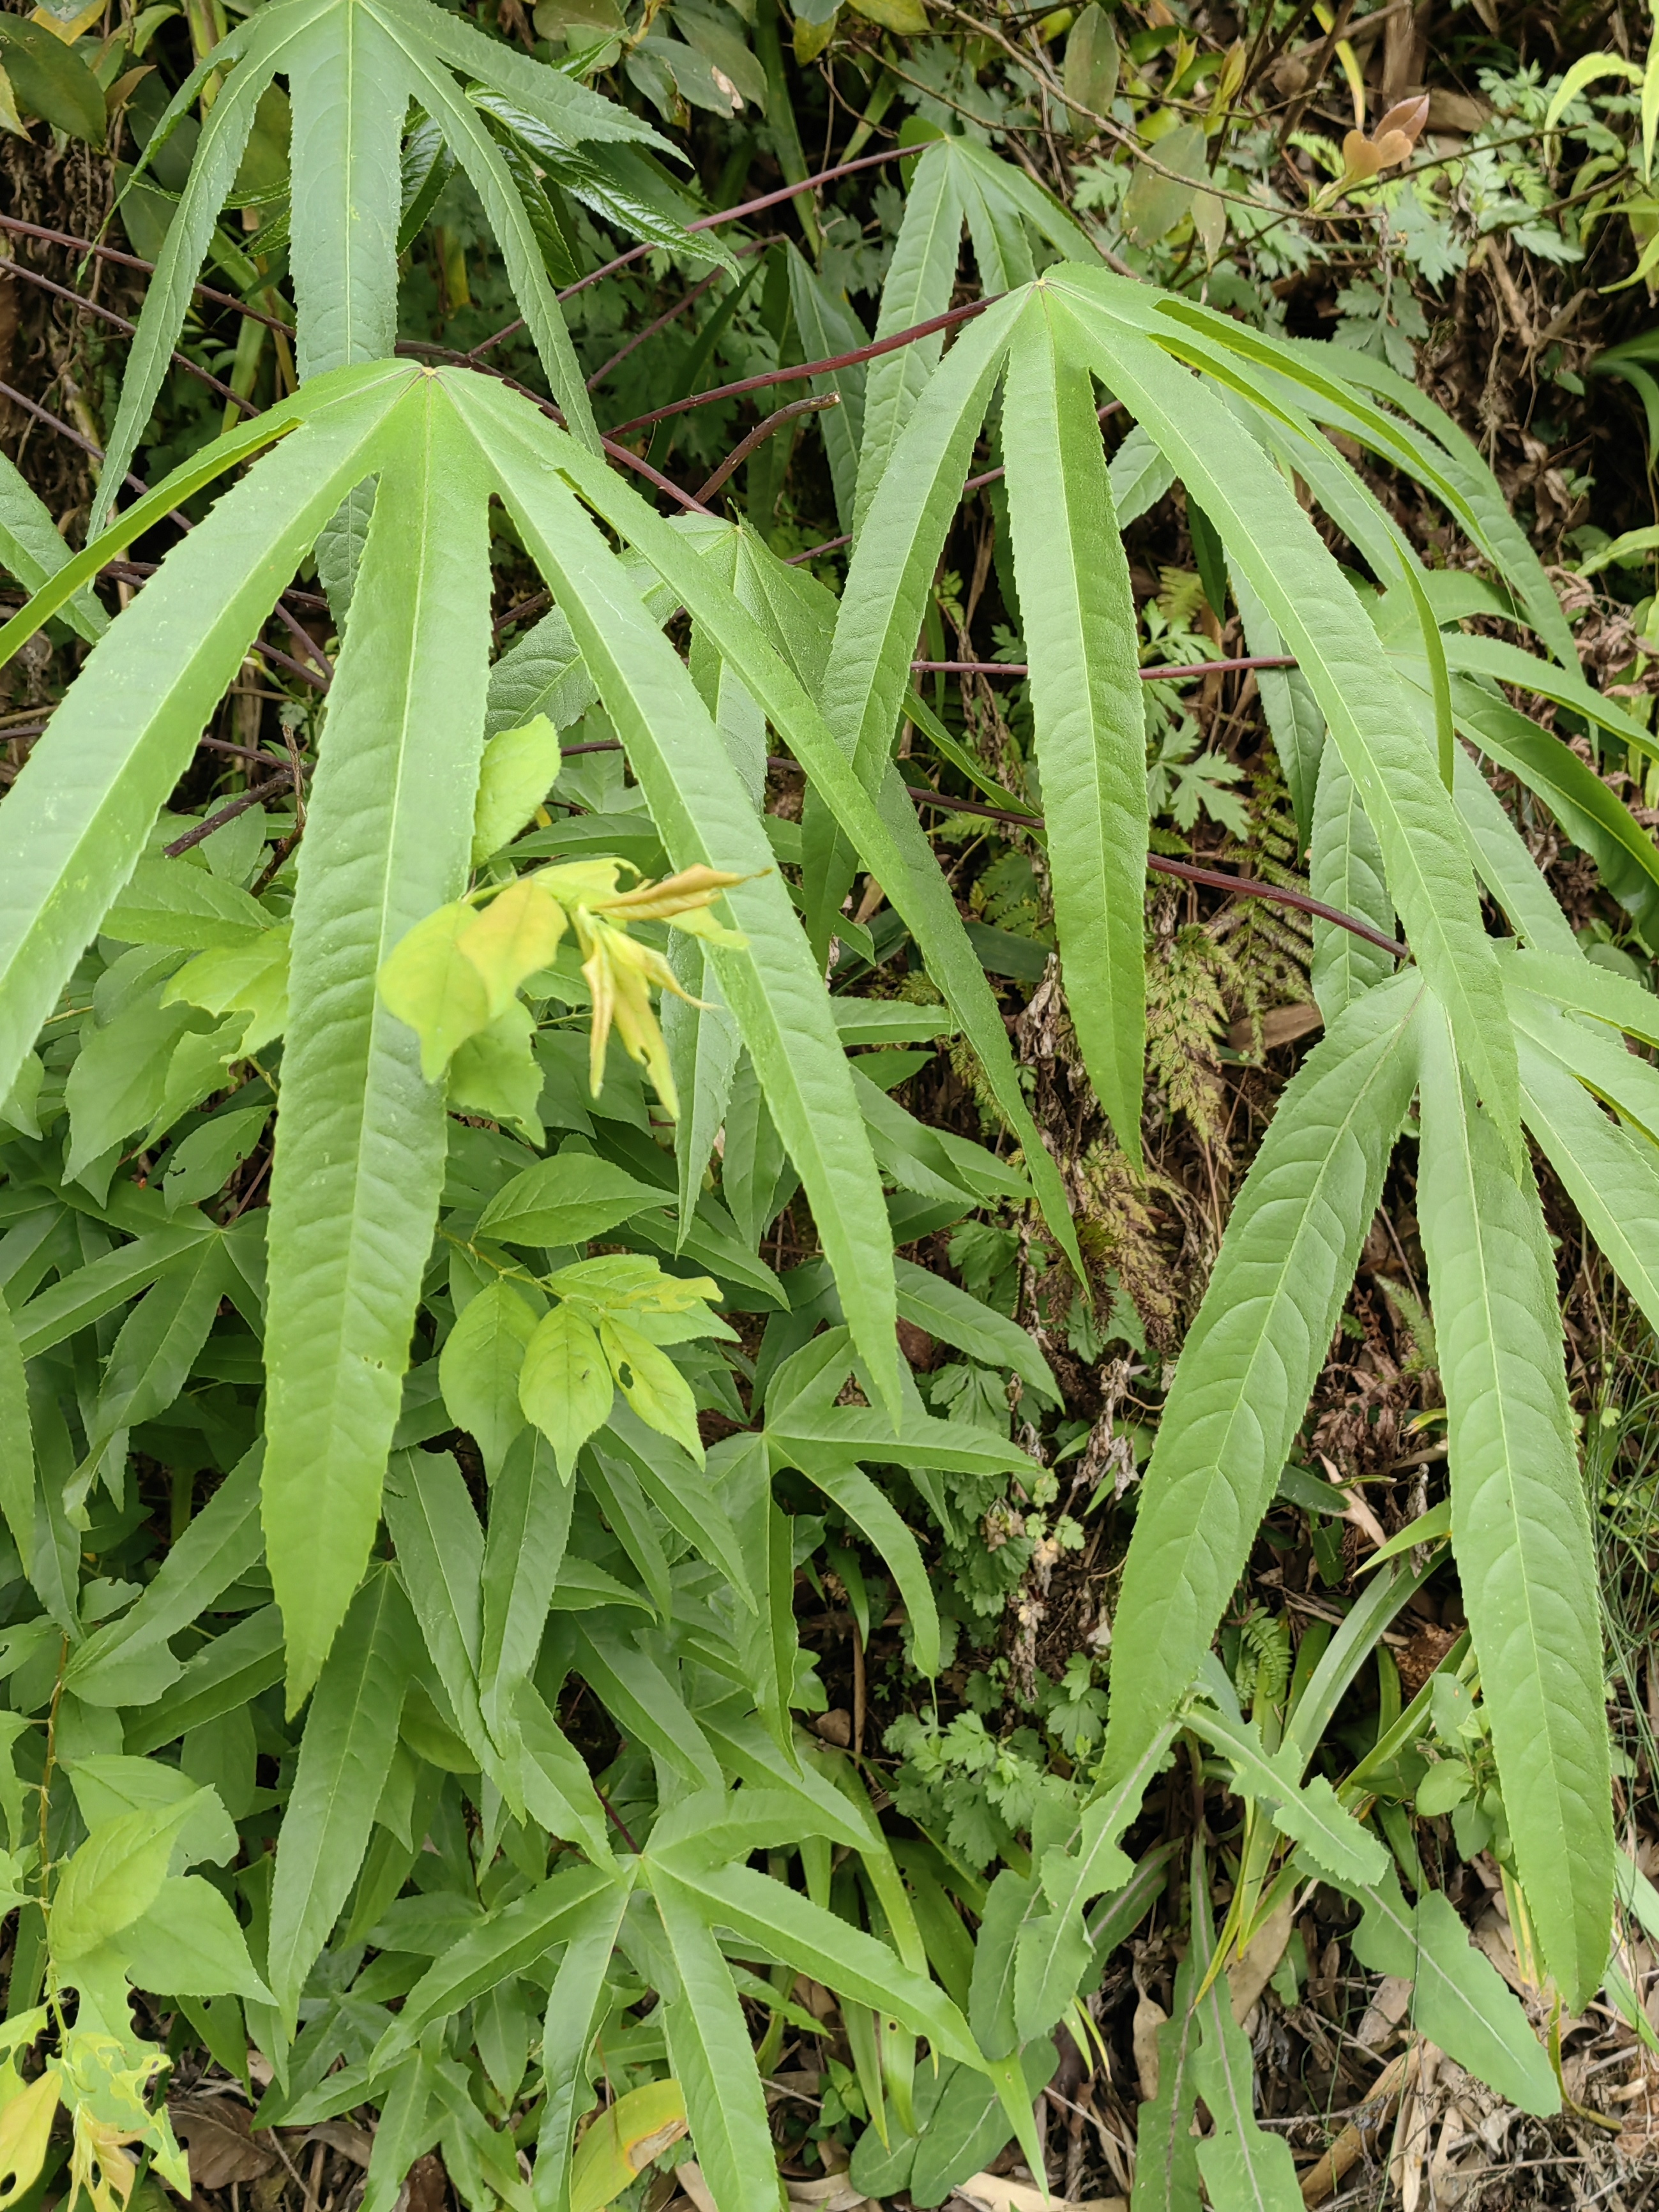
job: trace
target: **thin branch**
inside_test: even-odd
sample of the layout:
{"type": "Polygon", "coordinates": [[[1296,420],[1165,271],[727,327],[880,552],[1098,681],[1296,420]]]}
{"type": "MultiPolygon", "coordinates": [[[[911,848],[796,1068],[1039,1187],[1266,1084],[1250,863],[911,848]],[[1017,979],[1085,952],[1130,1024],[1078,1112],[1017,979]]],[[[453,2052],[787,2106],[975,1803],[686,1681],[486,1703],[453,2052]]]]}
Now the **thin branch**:
{"type": "MultiPolygon", "coordinates": [[[[721,276],[729,273],[718,265],[688,290],[680,300],[625,343],[623,346],[587,380],[587,389],[591,392],[637,349],[693,306],[721,276]]],[[[740,256],[763,250],[773,242],[771,238],[742,243],[734,250],[740,256]]]]}
{"type": "MultiPolygon", "coordinates": [[[[998,466],[965,481],[962,489],[964,495],[1000,480],[1007,475],[1005,467],[998,466]]],[[[1116,399],[1107,403],[1096,410],[1097,420],[1103,424],[1110,416],[1122,410],[1123,403],[1116,399]]]]}
{"type": "MultiPolygon", "coordinates": [[[[1353,933],[1402,959],[1410,958],[1409,948],[1353,915],[1298,891],[1226,871],[1209,868],[1149,852],[1146,862],[1149,871],[1223,890],[1232,896],[1259,898],[1314,916],[1353,933]]],[[[943,795],[922,787],[905,787],[911,799],[938,809],[996,820],[1021,829],[1043,830],[1044,817],[943,795]]],[[[562,757],[624,750],[619,740],[589,741],[561,748],[562,757]]],[[[801,763],[787,757],[768,757],[768,769],[798,770],[801,763]]]]}
{"type": "Polygon", "coordinates": [[[283,768],[259,787],[241,795],[162,848],[165,857],[176,858],[204,841],[230,822],[258,805],[271,793],[290,787],[295,780],[292,769],[283,768]]]}
{"type": "MultiPolygon", "coordinates": [[[[251,649],[285,670],[314,690],[326,691],[332,683],[332,672],[326,668],[321,672],[280,650],[261,637],[251,649]]],[[[320,660],[323,658],[313,646],[311,649],[320,660]]]]}
{"type": "Polygon", "coordinates": [[[954,308],[885,338],[838,356],[765,373],[725,385],[668,404],[614,427],[607,436],[618,438],[711,403],[790,381],[802,380],[875,359],[979,315],[993,302],[984,297],[954,308]]]}
{"type": "MultiPolygon", "coordinates": [[[[1405,959],[1409,957],[1409,948],[1355,916],[1303,893],[1227,871],[1208,868],[1149,851],[1146,864],[1149,871],[1223,890],[1233,896],[1259,898],[1324,920],[1405,959]]],[[[906,787],[909,795],[918,802],[947,811],[991,818],[1026,829],[1044,829],[1044,818],[936,793],[922,787],[906,787]]]]}
{"type": "MultiPolygon", "coordinates": [[[[919,146],[891,149],[846,162],[772,192],[701,218],[686,226],[688,232],[699,232],[735,222],[813,191],[850,174],[924,150],[919,146]]],[[[561,302],[660,248],[655,240],[638,244],[589,274],[556,295],[561,302]]],[[[467,357],[472,363],[523,327],[523,318],[518,318],[476,346],[467,357]]]]}
{"type": "MultiPolygon", "coordinates": [[[[137,325],[119,313],[79,294],[17,261],[0,256],[0,272],[17,276],[115,326],[130,337],[136,335],[137,325]]],[[[256,404],[241,396],[180,351],[172,352],[173,363],[211,389],[217,396],[252,416],[261,411],[256,404]]]]}
{"type": "Polygon", "coordinates": [[[810,413],[823,411],[839,404],[839,393],[833,392],[825,395],[810,397],[791,403],[764,419],[729,453],[694,495],[700,502],[707,502],[724,484],[749,455],[785,423],[810,413]]]}
{"type": "MultiPolygon", "coordinates": [[[[1138,672],[1142,682],[1172,681],[1211,674],[1256,669],[1295,667],[1299,664],[1293,655],[1246,656],[1187,664],[1164,664],[1141,667],[1138,672]]],[[[912,672],[969,674],[1022,678],[1030,675],[1029,665],[999,662],[915,659],[911,663],[912,672]]]]}
{"type": "Polygon", "coordinates": [[[846,533],[818,544],[801,553],[787,558],[785,565],[801,565],[821,555],[838,550],[850,544],[852,541],[851,533],[846,533]]]}
{"type": "Polygon", "coordinates": [[[502,631],[515,623],[540,613],[552,603],[552,592],[542,588],[511,607],[501,617],[494,620],[492,626],[493,634],[498,636],[502,631]]]}
{"type": "MultiPolygon", "coordinates": [[[[79,236],[0,215],[0,229],[63,247],[75,249],[147,275],[154,274],[156,264],[139,257],[79,236]]],[[[291,339],[295,335],[294,325],[253,307],[239,299],[198,283],[192,287],[195,295],[259,322],[291,339]]]]}
{"type": "MultiPolygon", "coordinates": [[[[71,426],[36,402],[3,381],[0,381],[0,395],[68,440],[101,465],[104,459],[104,452],[71,426]]],[[[123,481],[143,496],[148,489],[139,478],[129,471],[123,481]]]]}

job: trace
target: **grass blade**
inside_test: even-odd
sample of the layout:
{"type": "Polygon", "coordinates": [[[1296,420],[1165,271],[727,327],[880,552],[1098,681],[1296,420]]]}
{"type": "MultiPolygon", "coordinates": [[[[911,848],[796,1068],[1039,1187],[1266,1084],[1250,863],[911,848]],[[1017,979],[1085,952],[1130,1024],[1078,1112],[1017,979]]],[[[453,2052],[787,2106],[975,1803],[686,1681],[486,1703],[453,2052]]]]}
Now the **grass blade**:
{"type": "Polygon", "coordinates": [[[1197,1671],[1272,1494],[1328,1345],[1416,1079],[1414,1036],[1422,981],[1409,972],[1369,993],[1340,1015],[1286,1091],[1234,1209],[1202,1308],[1187,1337],[1145,1477],[1114,1626],[1114,1662],[1103,1771],[1109,1779],[1136,1764],[1197,1671]]]}
{"type": "Polygon", "coordinates": [[[1047,843],[1066,998],[1086,1067],[1124,1151],[1138,1162],[1144,1036],[1144,924],[1147,801],[1145,707],[1138,670],[1138,629],[1126,560],[1113,511],[1091,377],[1075,344],[1069,319],[1037,292],[1014,328],[1002,421],[1016,570],[1030,662],[1037,757],[1049,826],[1047,843]]]}
{"type": "Polygon", "coordinates": [[[1535,1186],[1510,1175],[1495,1127],[1473,1102],[1455,1059],[1447,1024],[1437,1011],[1424,1024],[1419,1206],[1449,1423],[1454,1548],[1477,1653],[1521,1877],[1545,1960],[1574,2009],[1599,1987],[1607,1954],[1612,1899],[1613,1843],[1596,1572],[1566,1389],[1553,1261],[1535,1186]]]}

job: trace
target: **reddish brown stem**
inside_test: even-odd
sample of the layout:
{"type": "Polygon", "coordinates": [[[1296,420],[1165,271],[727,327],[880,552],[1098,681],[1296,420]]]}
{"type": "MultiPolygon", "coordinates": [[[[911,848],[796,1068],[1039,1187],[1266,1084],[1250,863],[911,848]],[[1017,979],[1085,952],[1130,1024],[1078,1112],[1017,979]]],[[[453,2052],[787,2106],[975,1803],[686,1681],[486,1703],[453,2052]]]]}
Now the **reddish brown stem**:
{"type": "MultiPolygon", "coordinates": [[[[74,235],[0,214],[0,228],[18,235],[82,252],[145,274],[154,274],[155,264],[139,257],[74,235]]],[[[291,338],[295,336],[294,326],[251,307],[237,298],[198,283],[192,288],[195,295],[243,315],[291,338]]]]}
{"type": "Polygon", "coordinates": [[[839,404],[839,394],[810,397],[791,403],[762,420],[727,456],[694,495],[699,502],[706,502],[719,490],[750,454],[788,422],[809,413],[823,410],[839,404]]]}
{"type": "Polygon", "coordinates": [[[252,791],[241,795],[162,848],[165,857],[177,857],[202,842],[222,828],[278,790],[287,788],[294,781],[292,770],[280,768],[275,775],[252,791]]]}
{"type": "MultiPolygon", "coordinates": [[[[1149,871],[1220,890],[1234,896],[1260,898],[1320,919],[1358,936],[1402,959],[1410,957],[1408,947],[1381,933],[1360,919],[1301,892],[1227,871],[1209,868],[1149,852],[1146,862],[1149,871]]],[[[905,787],[912,799],[942,810],[1000,821],[1022,829],[1044,830],[1044,817],[940,794],[923,787],[905,787]]],[[[585,742],[560,749],[564,757],[623,750],[619,740],[585,742]]],[[[797,770],[801,763],[786,757],[768,757],[769,769],[797,770]]]]}
{"type": "MultiPolygon", "coordinates": [[[[840,165],[774,191],[705,216],[686,226],[687,231],[698,232],[736,221],[863,170],[924,150],[920,146],[891,149],[840,165]]],[[[564,301],[658,249],[654,243],[645,241],[616,257],[557,295],[564,301]]],[[[473,362],[523,327],[523,319],[519,317],[473,349],[467,358],[473,362]]]]}
{"type": "MultiPolygon", "coordinates": [[[[1142,682],[1172,681],[1211,674],[1256,669],[1294,667],[1298,665],[1294,655],[1261,655],[1240,657],[1189,664],[1168,664],[1143,667],[1138,672],[1142,682]]],[[[913,672],[935,672],[1022,678],[1030,675],[1029,664],[975,661],[916,659],[910,664],[913,672]]]]}
{"type": "Polygon", "coordinates": [[[608,436],[619,437],[713,402],[793,380],[801,380],[867,362],[979,315],[992,302],[983,298],[954,308],[916,325],[842,355],[759,374],[696,394],[613,427],[608,436]]]}

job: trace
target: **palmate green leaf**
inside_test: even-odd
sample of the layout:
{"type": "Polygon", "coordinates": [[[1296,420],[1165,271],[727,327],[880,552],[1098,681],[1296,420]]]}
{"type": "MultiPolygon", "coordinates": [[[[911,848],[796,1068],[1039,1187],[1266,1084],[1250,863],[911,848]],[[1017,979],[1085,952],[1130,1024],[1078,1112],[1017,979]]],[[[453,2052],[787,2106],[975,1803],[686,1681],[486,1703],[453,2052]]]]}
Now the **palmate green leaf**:
{"type": "MultiPolygon", "coordinates": [[[[1217,1973],[1197,2003],[1199,2043],[1192,2066],[1193,2081],[1212,2118],[1212,2131],[1198,2144],[1198,2165],[1215,2212],[1298,2212],[1303,2203],[1290,2147],[1283,2136],[1271,2134],[1257,2123],[1253,2059],[1250,2042],[1233,2016],[1230,1986],[1224,1974],[1217,1973]]],[[[1214,1930],[1204,1846],[1196,1840],[1192,1858],[1192,1917],[1193,1964],[1200,1978],[1208,1974],[1214,1950],[1214,1930]]]]}
{"type": "MultiPolygon", "coordinates": [[[[942,139],[924,152],[909,175],[903,217],[882,288],[875,336],[877,342],[939,314],[949,307],[955,288],[964,217],[956,166],[949,143],[942,139]]],[[[939,363],[945,339],[941,332],[879,357],[867,365],[853,529],[861,533],[900,435],[939,363]]]]}
{"type": "Polygon", "coordinates": [[[958,2009],[936,1984],[900,1960],[892,1948],[784,1884],[736,1863],[708,1865],[693,1841],[647,1850],[648,1877],[655,1893],[661,1896],[665,1878],[706,1920],[760,1945],[768,1955],[783,1958],[843,1996],[895,2018],[915,2034],[925,2035],[938,2052],[978,2068],[982,2056],[958,2009]]]}
{"type": "Polygon", "coordinates": [[[1453,678],[1453,703],[1460,732],[1501,767],[1514,774],[1547,805],[1570,838],[1594,858],[1604,884],[1644,928],[1651,928],[1659,916],[1659,860],[1651,835],[1637,823],[1625,802],[1563,740],[1482,687],[1462,678],[1453,678]]]}
{"type": "Polygon", "coordinates": [[[590,407],[528,219],[497,145],[452,72],[480,79],[565,140],[647,141],[668,149],[647,125],[552,68],[533,62],[426,0],[279,0],[232,33],[178,92],[149,143],[153,155],[193,101],[209,69],[230,70],[203,126],[190,176],[139,319],[89,532],[108,518],[171,362],[204,253],[241,161],[259,102],[278,70],[290,72],[293,126],[292,257],[299,317],[298,347],[302,374],[389,354],[396,334],[396,252],[401,208],[400,129],[412,92],[435,122],[483,200],[544,367],[576,434],[597,447],[590,407]]]}
{"type": "MultiPolygon", "coordinates": [[[[826,1250],[846,1289],[850,1321],[896,1412],[897,1364],[890,1238],[880,1188],[826,996],[751,803],[687,676],[570,494],[552,475],[541,418],[498,386],[469,379],[453,386],[457,404],[501,476],[501,493],[571,623],[676,868],[699,862],[750,878],[727,893],[726,903],[749,949],[712,948],[713,965],[765,1085],[773,1116],[806,1188],[826,1250]]],[[[580,452],[560,441],[573,462],[580,452]]]]}
{"type": "MultiPolygon", "coordinates": [[[[70,554],[48,510],[9,459],[0,465],[0,563],[31,595],[40,589],[69,560],[70,554]]],[[[95,642],[108,626],[108,617],[90,591],[82,591],[68,603],[63,618],[88,643],[95,642]]]]}
{"type": "Polygon", "coordinates": [[[774,2212],[779,2184],[765,2100],[743,2012],[728,1966],[710,1930],[704,1899],[663,1868],[650,1875],[653,1897],[680,1988],[662,2001],[670,2070],[683,2091],[699,2165],[720,2212],[774,2212]]]}
{"type": "Polygon", "coordinates": [[[422,1079],[417,1037],[378,1001],[375,978],[387,955],[413,924],[466,884],[489,641],[485,483],[436,380],[421,376],[382,471],[310,800],[295,902],[289,1023],[271,1200],[265,1487],[267,1555],[287,1636],[290,1705],[313,1682],[369,1553],[418,1292],[442,1182],[447,1142],[442,1090],[422,1079]]]}
{"type": "Polygon", "coordinates": [[[575,1486],[561,1476],[545,1437],[522,1430],[497,1472],[491,1492],[481,1577],[482,1630],[479,1672],[485,1721],[498,1746],[506,1741],[520,1685],[528,1680],[539,1655],[552,1592],[566,1551],[575,1486]]]}
{"type": "Polygon", "coordinates": [[[300,421],[168,556],[137,603],[93,652],[0,807],[0,1091],[9,1089],[81,952],[142,853],[152,821],[192,757],[198,737],[285,582],[348,486],[372,469],[386,416],[409,386],[408,369],[376,368],[343,373],[260,420],[268,429],[300,421]]]}
{"type": "MultiPolygon", "coordinates": [[[[957,1022],[978,1054],[997,1105],[1020,1144],[1050,1232],[1082,1273],[1063,1184],[1030,1116],[996,1000],[895,769],[887,762],[873,805],[846,757],[852,740],[832,738],[810,695],[822,672],[827,595],[797,571],[789,570],[751,541],[748,550],[766,593],[767,624],[784,658],[740,605],[717,590],[679,532],[661,520],[613,473],[569,452],[564,465],[587,500],[643,553],[712,637],[800,760],[815,789],[824,793],[913,935],[957,1022]]],[[[820,1204],[785,1121],[773,1104],[774,1117],[820,1219],[820,1204]]],[[[894,707],[907,680],[910,643],[904,643],[894,707]]],[[[940,372],[939,383],[949,378],[961,344],[940,372]]]]}
{"type": "Polygon", "coordinates": [[[1564,1065],[1527,1036],[1520,1039],[1523,1116],[1603,1255],[1651,1324],[1659,1328],[1659,1165],[1651,1149],[1606,1115],[1564,1065]]]}
{"type": "Polygon", "coordinates": [[[801,1469],[865,1536],[892,1573],[910,1620],[915,1665],[923,1674],[931,1677],[938,1672],[941,1630],[927,1571],[916,1540],[878,1487],[856,1465],[832,1465],[833,1451],[794,1446],[769,1434],[767,1438],[785,1464],[807,1462],[801,1469]]]}
{"type": "Polygon", "coordinates": [[[1502,1006],[1494,954],[1481,922],[1466,847],[1433,757],[1415,727],[1410,703],[1347,583],[1323,549],[1285,482],[1219,399],[1196,379],[1187,380],[1134,326],[1147,313],[1125,280],[1068,268],[1045,279],[1065,297],[1086,334],[1096,370],[1156,438],[1223,536],[1229,557],[1247,575],[1307,675],[1381,842],[1390,888],[1417,957],[1453,1013],[1460,1051],[1515,1147],[1519,1146],[1514,1050],[1502,1006]]]}
{"type": "Polygon", "coordinates": [[[1415,1034],[1424,985],[1409,971],[1369,993],[1339,1016],[1285,1092],[1235,1206],[1202,1307],[1186,1341],[1147,1470],[1114,1626],[1114,1656],[1103,1772],[1113,1778],[1133,1768],[1196,1673],[1272,1497],[1331,1339],[1417,1076],[1415,1034]]]}
{"type": "Polygon", "coordinates": [[[27,1379],[15,1328],[3,1290],[0,1287],[0,1509],[27,1574],[34,1559],[35,1515],[35,1455],[29,1410],[27,1379]]]}
{"type": "MultiPolygon", "coordinates": [[[[1259,692],[1296,817],[1300,845],[1305,852],[1314,835],[1317,786],[1325,751],[1326,720],[1305,678],[1297,668],[1263,668],[1255,671],[1259,692]]],[[[1229,563],[1229,580],[1240,611],[1248,654],[1268,657],[1284,653],[1284,638],[1247,578],[1229,563]]],[[[1137,432],[1167,469],[1162,453],[1138,426],[1137,432]]]]}
{"type": "Polygon", "coordinates": [[[1519,1185],[1508,1171],[1495,1128],[1469,1097],[1438,1009],[1424,1022],[1420,1214],[1449,1415],[1455,1553],[1477,1655],[1520,1875],[1545,1962],[1573,2007],[1599,1987],[1610,1941],[1613,1839],[1595,1558],[1573,1438],[1552,1257],[1541,1207],[1530,1175],[1519,1185]]]}
{"type": "MultiPolygon", "coordinates": [[[[1314,803],[1308,882],[1314,897],[1366,921],[1385,934],[1393,934],[1396,924],[1393,902],[1388,893],[1381,851],[1341,753],[1333,745],[1320,757],[1314,803]]],[[[1394,972],[1394,956],[1346,930],[1314,918],[1311,982],[1314,996],[1328,1024],[1353,1000],[1394,972]]]]}
{"type": "Polygon", "coordinates": [[[1510,817],[1475,760],[1460,744],[1455,768],[1454,797],[1470,847],[1476,871],[1515,930],[1528,947],[1582,962],[1582,956],[1569,922],[1510,817]]]}
{"type": "MultiPolygon", "coordinates": [[[[187,185],[166,232],[166,240],[149,284],[124,374],[120,402],[110,432],[88,526],[88,538],[95,539],[110,520],[168,371],[192,301],[196,277],[246,151],[259,104],[278,70],[286,67],[293,42],[337,0],[289,0],[285,8],[267,9],[241,25],[222,43],[214,58],[223,68],[235,62],[205,117],[197,142],[187,185]]],[[[204,72],[201,68],[179,89],[152,135],[148,153],[152,159],[194,100],[204,72]]]]}
{"type": "Polygon", "coordinates": [[[296,365],[301,380],[354,362],[391,358],[397,337],[397,240],[401,216],[400,133],[413,83],[400,45],[361,0],[325,7],[291,40],[281,61],[288,76],[291,116],[290,254],[296,309],[296,365]]]}
{"type": "Polygon", "coordinates": [[[259,1482],[264,1445],[257,1443],[224,1480],[171,1547],[155,1577],[131,1611],[96,1629],[70,1656],[64,1683],[85,1704],[112,1706],[129,1700],[133,1668],[193,1623],[224,1590],[255,1567],[262,1556],[263,1536],[259,1516],[259,1482]]]}
{"type": "Polygon", "coordinates": [[[1300,1844],[1307,1858],[1332,1877],[1369,1883],[1381,1879],[1388,1862],[1383,1845],[1339,1805],[1329,1782],[1319,1775],[1299,1780],[1303,1759],[1293,1749],[1269,1757],[1256,1729],[1247,1723],[1238,1723],[1200,1702],[1186,1708],[1185,1724],[1233,1765],[1235,1794],[1264,1802],[1279,1830],[1300,1844]]]}
{"type": "Polygon", "coordinates": [[[558,1943],[570,1940],[589,1917],[593,1903],[618,1887],[614,1874],[597,1868],[570,1867],[485,1916],[436,1960],[407,1996],[393,2026],[386,2033],[369,2064],[375,2073],[384,2069],[414,2045],[431,2021],[448,2017],[504,1980],[538,1963],[558,1943]]]}
{"type": "Polygon", "coordinates": [[[578,1926],[572,1930],[549,1993],[542,2045],[542,2060],[546,2091],[542,2110],[532,2186],[537,2212],[570,2212],[570,2167],[576,2124],[593,2101],[588,2056],[607,1993],[607,1972],[631,1890],[636,1862],[624,1861],[619,1878],[594,1897],[578,1926]]]}
{"type": "Polygon", "coordinates": [[[292,1794],[284,1814],[272,1881],[268,1954],[269,1978],[291,2030],[302,1987],[357,1876],[397,1742],[396,1721],[410,1676],[419,1664],[419,1636],[397,1577],[384,1565],[359,1590],[318,1679],[302,1736],[292,1794]]]}
{"type": "Polygon", "coordinates": [[[1136,2161],[1130,2212],[1199,2212],[1202,2203],[1197,2159],[1199,2141],[1192,2131],[1198,2092],[1194,2069],[1199,2027],[1192,2001],[1198,1978],[1191,1948],[1175,1976],[1172,2016],[1156,2031],[1159,2065],[1157,2094],[1140,2106],[1137,2119],[1136,2161]]]}
{"type": "Polygon", "coordinates": [[[1508,1990],[1492,1963],[1471,1942],[1467,1930],[1443,1893],[1426,1892],[1414,1911],[1405,1901],[1393,1869],[1375,1887],[1347,1889],[1365,1910],[1352,1938],[1355,1956],[1366,1968],[1413,1982],[1412,2016],[1418,2033],[1523,2112],[1547,2117],[1560,2109],[1560,2086],[1518,1999],[1508,1990]]]}
{"type": "Polygon", "coordinates": [[[1090,374],[1073,345],[1070,318],[1054,315],[1039,287],[1011,335],[1003,410],[1003,438],[1016,580],[1029,658],[1037,757],[1048,823],[1047,847],[1066,1000],[1086,1068],[1124,1151],[1138,1160],[1144,1035],[1144,921],[1147,814],[1145,706],[1138,672],[1138,628],[1126,559],[1113,511],[1090,374]]]}
{"type": "Polygon", "coordinates": [[[1375,357],[1349,349],[1337,350],[1295,339],[1278,342],[1290,351],[1314,358],[1321,373],[1369,391],[1388,401],[1439,446],[1434,462],[1440,479],[1456,483],[1465,503],[1460,518],[1479,532],[1476,538],[1525,605],[1534,628],[1556,658],[1570,667],[1577,658],[1572,633],[1532,543],[1513,516],[1493,476],[1473,441],[1410,380],[1375,357]]]}

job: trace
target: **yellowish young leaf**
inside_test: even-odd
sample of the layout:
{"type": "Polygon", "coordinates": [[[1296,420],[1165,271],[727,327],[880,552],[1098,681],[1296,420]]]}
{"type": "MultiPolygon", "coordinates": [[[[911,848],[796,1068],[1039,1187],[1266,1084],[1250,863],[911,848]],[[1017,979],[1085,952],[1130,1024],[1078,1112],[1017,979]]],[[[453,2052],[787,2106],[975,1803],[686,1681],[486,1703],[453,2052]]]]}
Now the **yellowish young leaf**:
{"type": "Polygon", "coordinates": [[[460,950],[459,938],[477,922],[473,909],[461,901],[436,909],[402,939],[379,971],[380,997],[393,1013],[416,1031],[421,1042],[421,1071],[427,1082],[436,1082],[459,1045],[486,1027],[491,1017],[490,993],[482,973],[460,950]]]}
{"type": "Polygon", "coordinates": [[[525,979],[552,962],[567,925],[564,908],[546,890],[537,876],[521,878],[492,899],[458,936],[459,948],[483,976],[489,994],[491,1018],[500,1017],[525,979]]]}
{"type": "Polygon", "coordinates": [[[613,1399],[613,1381],[599,1338],[591,1325],[570,1307],[561,1304],[539,1322],[527,1346],[519,1379],[519,1401],[524,1413],[552,1445],[561,1478],[570,1480],[580,1447],[607,1418],[613,1399]]]}

